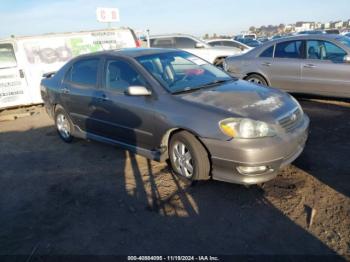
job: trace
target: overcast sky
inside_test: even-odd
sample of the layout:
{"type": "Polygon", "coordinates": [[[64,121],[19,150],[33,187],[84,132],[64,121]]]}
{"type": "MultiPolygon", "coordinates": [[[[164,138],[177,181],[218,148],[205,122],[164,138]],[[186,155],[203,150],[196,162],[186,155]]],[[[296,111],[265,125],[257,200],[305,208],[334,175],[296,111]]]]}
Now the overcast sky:
{"type": "Polygon", "coordinates": [[[298,21],[318,21],[323,22],[346,19],[350,19],[350,0],[257,0],[175,0],[101,0],[97,1],[89,0],[54,0],[50,1],[28,0],[3,0],[0,6],[0,37],[3,38],[12,35],[28,35],[55,32],[62,32],[102,28],[107,25],[96,22],[96,7],[119,7],[121,20],[112,26],[128,26],[135,29],[145,30],[149,27],[151,34],[168,33],[189,33],[200,37],[206,33],[235,34],[252,26],[258,26],[271,24],[290,23],[298,21]]]}

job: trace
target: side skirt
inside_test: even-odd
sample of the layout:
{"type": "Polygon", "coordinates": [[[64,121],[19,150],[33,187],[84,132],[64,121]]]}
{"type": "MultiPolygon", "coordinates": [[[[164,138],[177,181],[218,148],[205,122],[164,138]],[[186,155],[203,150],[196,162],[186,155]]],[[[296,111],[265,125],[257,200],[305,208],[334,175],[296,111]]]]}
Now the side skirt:
{"type": "Polygon", "coordinates": [[[162,162],[166,160],[167,158],[166,152],[162,152],[162,150],[150,150],[132,145],[112,139],[101,136],[87,132],[81,130],[78,126],[74,125],[74,129],[73,136],[83,139],[89,139],[104,143],[111,144],[109,145],[117,146],[121,148],[132,152],[138,154],[155,161],[162,162]]]}

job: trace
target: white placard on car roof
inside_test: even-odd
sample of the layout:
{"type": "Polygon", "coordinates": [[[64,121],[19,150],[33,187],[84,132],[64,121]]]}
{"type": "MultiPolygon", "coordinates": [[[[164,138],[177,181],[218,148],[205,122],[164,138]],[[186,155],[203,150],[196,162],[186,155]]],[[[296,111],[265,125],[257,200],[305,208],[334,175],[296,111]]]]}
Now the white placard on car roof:
{"type": "Polygon", "coordinates": [[[115,8],[107,8],[99,7],[96,9],[96,13],[97,21],[102,22],[108,22],[106,23],[115,22],[120,22],[119,9],[115,8]]]}

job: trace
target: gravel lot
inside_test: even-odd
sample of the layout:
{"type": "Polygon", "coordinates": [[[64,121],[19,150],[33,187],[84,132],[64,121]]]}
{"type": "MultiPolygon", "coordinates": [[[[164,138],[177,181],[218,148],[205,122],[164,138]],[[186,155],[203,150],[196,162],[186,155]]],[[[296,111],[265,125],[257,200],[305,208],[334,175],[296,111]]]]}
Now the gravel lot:
{"type": "Polygon", "coordinates": [[[78,140],[71,144],[65,144],[59,138],[50,120],[42,108],[38,107],[30,111],[31,115],[11,121],[0,121],[0,254],[94,254],[98,255],[111,254],[279,254],[337,255],[339,259],[350,259],[350,103],[307,99],[300,101],[312,120],[309,142],[304,152],[296,162],[283,170],[276,179],[262,185],[248,187],[213,181],[199,182],[191,187],[171,174],[167,166],[110,146],[94,142],[78,140]]]}

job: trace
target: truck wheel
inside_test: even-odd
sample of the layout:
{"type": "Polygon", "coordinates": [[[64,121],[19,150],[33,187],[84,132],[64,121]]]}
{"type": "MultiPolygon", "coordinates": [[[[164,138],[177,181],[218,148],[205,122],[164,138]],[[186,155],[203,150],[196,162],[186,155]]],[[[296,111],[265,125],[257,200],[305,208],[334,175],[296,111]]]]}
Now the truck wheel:
{"type": "Polygon", "coordinates": [[[198,180],[206,180],[210,178],[209,174],[210,172],[210,164],[207,152],[203,145],[193,135],[186,131],[182,131],[175,134],[171,137],[169,151],[169,156],[172,168],[175,173],[191,181],[198,180]]]}
{"type": "Polygon", "coordinates": [[[72,142],[73,138],[72,133],[74,127],[73,126],[72,122],[69,117],[67,113],[65,112],[63,108],[58,108],[55,113],[55,124],[59,135],[64,142],[68,143],[72,142]]]}
{"type": "Polygon", "coordinates": [[[247,81],[255,84],[266,86],[268,86],[267,81],[264,79],[265,78],[257,74],[252,74],[248,76],[244,79],[247,81]]]}

